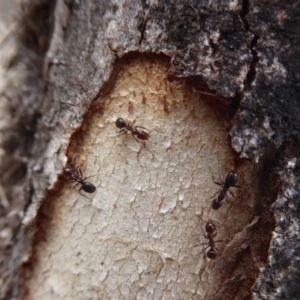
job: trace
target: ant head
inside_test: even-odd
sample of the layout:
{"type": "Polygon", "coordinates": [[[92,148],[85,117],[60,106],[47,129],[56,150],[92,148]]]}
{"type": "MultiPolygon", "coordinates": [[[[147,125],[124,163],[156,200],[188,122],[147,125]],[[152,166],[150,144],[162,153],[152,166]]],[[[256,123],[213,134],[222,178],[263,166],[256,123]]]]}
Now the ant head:
{"type": "Polygon", "coordinates": [[[227,175],[225,182],[229,187],[233,187],[236,183],[238,179],[238,174],[234,171],[230,171],[227,175]]]}
{"type": "Polygon", "coordinates": [[[66,167],[63,169],[64,175],[68,176],[72,175],[72,172],[70,168],[68,167],[66,167]]]}
{"type": "Polygon", "coordinates": [[[121,129],[121,128],[125,128],[126,127],[126,123],[122,118],[118,118],[116,121],[116,126],[121,129]]]}
{"type": "Polygon", "coordinates": [[[208,221],[206,224],[205,229],[207,233],[212,234],[215,232],[216,232],[216,227],[212,221],[208,221]]]}

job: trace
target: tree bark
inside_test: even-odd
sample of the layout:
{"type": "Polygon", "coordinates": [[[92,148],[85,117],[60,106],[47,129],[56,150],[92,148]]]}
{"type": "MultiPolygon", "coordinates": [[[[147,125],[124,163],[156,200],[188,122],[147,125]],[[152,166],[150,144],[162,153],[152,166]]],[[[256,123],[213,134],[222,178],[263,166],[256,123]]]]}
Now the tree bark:
{"type": "Polygon", "coordinates": [[[251,299],[296,299],[299,291],[297,280],[299,273],[297,258],[299,252],[298,215],[299,185],[299,60],[299,41],[298,34],[300,10],[294,1],[220,1],[216,2],[195,0],[158,2],[138,1],[44,1],[31,0],[24,3],[18,26],[10,38],[2,46],[2,52],[10,57],[6,61],[7,72],[1,88],[1,224],[1,299],[251,299]],[[143,144],[130,133],[118,135],[115,120],[120,117],[150,133],[150,139],[143,144]],[[238,174],[237,188],[230,188],[219,210],[211,209],[212,201],[221,193],[227,173],[234,169],[238,174]],[[82,171],[84,180],[96,186],[96,193],[85,193],[80,182],[75,189],[64,169],[67,165],[75,175],[78,168],[82,171]],[[212,221],[217,229],[215,245],[209,244],[205,224],[212,221]],[[218,257],[209,260],[207,250],[212,250],[218,257]],[[14,53],[6,53],[7,49],[14,49],[14,53]]]}

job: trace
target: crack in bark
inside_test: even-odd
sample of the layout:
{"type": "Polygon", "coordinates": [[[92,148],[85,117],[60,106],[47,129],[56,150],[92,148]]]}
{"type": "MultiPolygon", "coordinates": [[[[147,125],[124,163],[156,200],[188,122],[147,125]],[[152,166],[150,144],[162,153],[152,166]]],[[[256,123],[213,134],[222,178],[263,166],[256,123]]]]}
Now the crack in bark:
{"type": "Polygon", "coordinates": [[[144,35],[147,23],[149,19],[149,16],[145,16],[144,19],[141,30],[140,29],[141,33],[141,36],[139,42],[139,44],[140,46],[144,38],[144,35]]]}
{"type": "MultiPolygon", "coordinates": [[[[233,117],[236,113],[240,105],[240,102],[243,100],[245,92],[250,91],[252,87],[253,82],[255,81],[257,72],[256,71],[256,66],[259,60],[258,52],[255,49],[259,40],[260,36],[253,34],[253,37],[251,41],[250,47],[249,47],[252,57],[246,77],[244,80],[244,87],[242,91],[241,92],[237,92],[235,96],[232,100],[229,108],[230,112],[233,117]]],[[[250,1],[248,0],[243,0],[242,4],[242,8],[239,15],[242,21],[244,28],[246,31],[251,33],[250,25],[247,19],[247,16],[250,12],[250,1]]]]}
{"type": "Polygon", "coordinates": [[[242,21],[245,29],[247,31],[249,31],[250,27],[248,20],[247,21],[246,17],[249,13],[250,9],[250,1],[248,0],[243,0],[242,3],[242,8],[239,15],[240,15],[242,21]]]}
{"type": "Polygon", "coordinates": [[[249,70],[247,74],[246,78],[244,82],[244,92],[250,90],[253,82],[255,81],[256,77],[256,64],[257,64],[259,60],[258,53],[255,49],[255,48],[260,37],[256,35],[255,34],[251,42],[250,49],[252,56],[252,60],[250,64],[249,70]]]}

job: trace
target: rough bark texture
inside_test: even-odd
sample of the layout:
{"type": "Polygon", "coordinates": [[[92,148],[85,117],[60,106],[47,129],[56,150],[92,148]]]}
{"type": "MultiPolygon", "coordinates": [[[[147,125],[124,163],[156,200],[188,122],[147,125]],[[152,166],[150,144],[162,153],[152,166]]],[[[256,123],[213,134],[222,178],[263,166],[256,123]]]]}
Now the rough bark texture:
{"type": "Polygon", "coordinates": [[[55,1],[32,1],[25,2],[20,23],[8,44],[16,49],[6,66],[8,70],[1,96],[1,125],[2,141],[1,164],[1,281],[0,299],[18,298],[22,295],[37,299],[113,298],[136,299],[204,299],[295,299],[298,293],[299,213],[299,95],[299,3],[294,1],[152,1],[55,1]],[[210,204],[208,199],[218,191],[211,178],[211,174],[225,174],[233,168],[240,174],[238,197],[219,214],[205,208],[210,204]],[[71,189],[65,177],[59,175],[64,164],[74,162],[74,158],[87,175],[98,175],[90,179],[97,187],[97,193],[89,200],[71,189]],[[217,259],[209,264],[197,244],[207,242],[201,230],[205,225],[197,216],[204,220],[213,219],[218,225],[218,238],[222,239],[217,259]],[[145,148],[132,137],[116,136],[114,122],[117,117],[124,117],[150,129],[151,137],[145,148]]]}

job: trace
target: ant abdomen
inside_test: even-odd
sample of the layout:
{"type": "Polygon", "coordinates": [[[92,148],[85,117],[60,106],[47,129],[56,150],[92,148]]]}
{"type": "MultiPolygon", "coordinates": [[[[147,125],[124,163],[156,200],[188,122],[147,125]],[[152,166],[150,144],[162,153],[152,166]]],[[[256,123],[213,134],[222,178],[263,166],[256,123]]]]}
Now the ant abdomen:
{"type": "Polygon", "coordinates": [[[211,249],[207,251],[206,256],[211,259],[215,259],[217,256],[217,252],[213,249],[211,249]]]}
{"type": "Polygon", "coordinates": [[[223,202],[221,202],[216,199],[214,200],[213,200],[211,208],[214,210],[218,210],[223,204],[223,202]]]}
{"type": "Polygon", "coordinates": [[[92,184],[88,182],[84,182],[83,184],[82,182],[82,185],[79,191],[82,189],[84,191],[88,193],[94,193],[96,191],[96,187],[92,184]]]}
{"type": "Polygon", "coordinates": [[[141,140],[148,140],[150,136],[149,134],[142,130],[137,130],[135,131],[137,132],[132,134],[136,134],[137,138],[141,140]]]}

